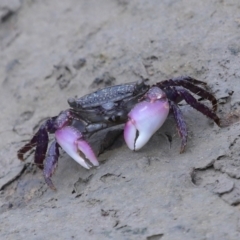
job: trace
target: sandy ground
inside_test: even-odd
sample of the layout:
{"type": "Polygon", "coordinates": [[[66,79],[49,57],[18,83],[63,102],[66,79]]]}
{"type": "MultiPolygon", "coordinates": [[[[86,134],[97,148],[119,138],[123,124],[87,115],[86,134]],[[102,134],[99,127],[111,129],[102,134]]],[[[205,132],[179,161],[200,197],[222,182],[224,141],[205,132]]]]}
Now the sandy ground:
{"type": "Polygon", "coordinates": [[[185,154],[179,154],[180,142],[172,116],[143,149],[137,152],[130,151],[120,137],[112,148],[99,156],[101,163],[100,167],[90,170],[85,170],[64,153],[61,154],[57,171],[53,178],[58,191],[54,192],[47,187],[42,176],[42,172],[33,165],[33,154],[29,155],[24,163],[19,161],[16,156],[16,151],[30,139],[44,120],[48,117],[57,115],[60,111],[68,108],[67,99],[74,96],[82,96],[108,84],[119,84],[133,81],[143,78],[149,78],[149,84],[176,76],[187,75],[206,81],[219,102],[218,115],[223,116],[240,108],[240,72],[239,68],[240,44],[240,3],[236,0],[189,1],[183,0],[145,1],[141,0],[64,0],[0,0],[0,104],[1,108],[0,143],[0,239],[145,239],[149,240],[202,239],[232,240],[240,238],[240,161],[239,157],[240,127],[238,121],[227,128],[221,128],[183,102],[181,108],[188,125],[189,139],[185,154]]]}

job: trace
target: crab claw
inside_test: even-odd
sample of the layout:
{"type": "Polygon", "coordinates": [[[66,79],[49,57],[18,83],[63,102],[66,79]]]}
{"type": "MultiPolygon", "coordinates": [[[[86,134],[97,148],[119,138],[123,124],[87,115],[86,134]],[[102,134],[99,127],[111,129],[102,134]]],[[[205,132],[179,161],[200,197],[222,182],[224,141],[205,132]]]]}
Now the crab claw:
{"type": "Polygon", "coordinates": [[[169,104],[165,94],[161,89],[155,87],[150,89],[148,93],[144,96],[145,100],[139,103],[132,109],[128,115],[129,121],[125,124],[124,133],[125,142],[131,150],[138,150],[144,146],[149,140],[154,133],[162,126],[166,119],[168,115],[169,111],[169,104]]]}
{"type": "Polygon", "coordinates": [[[77,162],[85,168],[89,169],[91,166],[91,164],[95,166],[96,166],[100,165],[92,149],[88,143],[84,140],[83,141],[83,136],[80,131],[79,131],[75,128],[71,126],[67,126],[60,129],[55,132],[55,136],[56,140],[65,152],[77,162]],[[88,160],[92,163],[90,164],[85,160],[88,160]]]}

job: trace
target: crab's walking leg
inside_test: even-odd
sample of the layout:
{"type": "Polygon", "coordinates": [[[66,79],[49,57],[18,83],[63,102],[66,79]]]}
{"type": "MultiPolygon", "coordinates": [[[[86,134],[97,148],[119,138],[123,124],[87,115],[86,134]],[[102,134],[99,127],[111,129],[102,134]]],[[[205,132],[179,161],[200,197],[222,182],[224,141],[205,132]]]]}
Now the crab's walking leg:
{"type": "Polygon", "coordinates": [[[35,159],[34,161],[37,166],[42,169],[43,167],[43,162],[45,158],[48,145],[49,137],[48,139],[48,134],[45,128],[40,128],[38,132],[39,132],[38,135],[36,148],[35,153],[35,159]]]}
{"type": "Polygon", "coordinates": [[[180,153],[183,153],[185,149],[187,142],[187,136],[188,136],[186,123],[185,122],[181,111],[177,104],[173,103],[175,102],[170,101],[170,105],[173,112],[173,115],[177,125],[177,129],[179,134],[181,138],[181,146],[180,153]]]}
{"type": "Polygon", "coordinates": [[[59,156],[59,146],[57,142],[55,140],[50,146],[44,164],[43,174],[45,181],[49,187],[53,190],[57,190],[52,182],[51,178],[54,172],[57,167],[58,160],[59,156]]]}
{"type": "Polygon", "coordinates": [[[161,88],[161,87],[180,86],[181,86],[189,90],[199,96],[210,101],[212,104],[214,113],[217,109],[217,101],[215,97],[210,93],[204,89],[195,85],[194,84],[194,83],[203,85],[203,82],[200,81],[189,77],[178,77],[180,78],[176,78],[164,81],[156,84],[157,86],[161,88]]]}
{"type": "Polygon", "coordinates": [[[213,111],[216,112],[217,108],[217,101],[215,97],[207,91],[206,90],[195,85],[187,81],[182,81],[176,80],[172,82],[174,82],[181,86],[182,86],[187,89],[199,96],[210,101],[211,102],[213,107],[213,111]]]}
{"type": "Polygon", "coordinates": [[[207,84],[207,83],[193,78],[189,76],[180,76],[178,77],[172,78],[173,81],[187,81],[193,84],[202,85],[206,86],[207,84]]]}
{"type": "Polygon", "coordinates": [[[19,160],[20,159],[22,161],[26,160],[24,158],[24,154],[31,150],[32,148],[36,146],[37,142],[38,132],[37,132],[30,141],[29,143],[25,144],[22,148],[18,150],[17,155],[19,160]]]}
{"type": "Polygon", "coordinates": [[[208,117],[214,120],[215,123],[219,126],[220,126],[220,120],[219,118],[214,111],[209,108],[203,104],[199,102],[187,91],[183,89],[178,89],[177,91],[183,98],[188,104],[194,108],[208,117]]]}
{"type": "Polygon", "coordinates": [[[43,162],[45,158],[46,153],[48,144],[48,134],[45,128],[45,125],[42,125],[40,129],[38,131],[30,141],[29,143],[28,143],[24,146],[18,151],[18,158],[23,161],[24,159],[24,154],[36,146],[34,161],[38,167],[42,169],[43,167],[43,162]]]}
{"type": "Polygon", "coordinates": [[[32,148],[36,146],[34,161],[38,167],[42,169],[43,167],[43,162],[45,158],[48,145],[49,138],[48,137],[48,131],[51,132],[55,130],[54,128],[54,124],[56,117],[51,117],[53,118],[50,118],[43,123],[40,128],[30,141],[29,143],[28,143],[19,150],[17,154],[18,158],[23,161],[24,159],[24,154],[31,150],[32,148]]]}

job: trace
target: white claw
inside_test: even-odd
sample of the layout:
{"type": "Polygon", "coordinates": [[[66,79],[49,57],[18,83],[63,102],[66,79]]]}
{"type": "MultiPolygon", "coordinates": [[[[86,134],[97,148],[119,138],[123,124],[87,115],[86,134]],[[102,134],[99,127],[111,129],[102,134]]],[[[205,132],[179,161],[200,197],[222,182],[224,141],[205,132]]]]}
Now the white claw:
{"type": "MultiPolygon", "coordinates": [[[[158,99],[154,94],[154,99],[150,98],[148,101],[144,101],[139,103],[132,109],[128,115],[130,120],[126,124],[124,130],[124,136],[126,143],[131,150],[138,150],[144,146],[149,140],[156,131],[162,126],[166,119],[168,115],[169,111],[169,104],[165,96],[161,98],[162,94],[158,99]]],[[[160,91],[161,95],[163,92],[159,89],[156,91],[160,91]]],[[[149,95],[151,97],[152,92],[150,92],[149,95]]],[[[156,94],[156,92],[153,93],[156,94]]]]}
{"type": "Polygon", "coordinates": [[[124,131],[124,135],[125,141],[130,150],[135,150],[135,142],[137,134],[137,129],[136,129],[134,121],[131,118],[125,125],[124,131]]]}
{"type": "Polygon", "coordinates": [[[61,129],[57,130],[55,134],[55,137],[58,143],[67,154],[77,162],[85,168],[90,169],[91,165],[87,163],[85,159],[88,159],[94,166],[98,166],[99,164],[97,159],[93,151],[88,143],[82,139],[82,135],[78,130],[73,127],[69,126],[66,126],[61,129]]]}

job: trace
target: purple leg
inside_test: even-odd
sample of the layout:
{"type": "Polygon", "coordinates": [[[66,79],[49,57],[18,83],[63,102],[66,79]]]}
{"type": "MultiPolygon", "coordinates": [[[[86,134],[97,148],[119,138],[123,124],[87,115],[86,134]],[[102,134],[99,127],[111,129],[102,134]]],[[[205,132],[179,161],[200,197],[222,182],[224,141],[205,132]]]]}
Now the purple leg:
{"type": "Polygon", "coordinates": [[[48,145],[49,137],[48,139],[48,134],[45,128],[41,127],[38,132],[37,135],[38,133],[37,143],[35,152],[35,156],[34,161],[37,166],[41,169],[43,169],[43,162],[45,158],[48,145]]]}
{"type": "Polygon", "coordinates": [[[43,162],[45,158],[47,150],[49,138],[48,137],[48,132],[51,133],[55,133],[56,130],[62,127],[70,122],[72,118],[70,109],[65,111],[61,112],[58,116],[52,117],[47,120],[42,124],[40,128],[30,141],[30,142],[25,145],[18,151],[17,155],[20,160],[24,161],[24,154],[31,150],[32,148],[36,146],[34,161],[39,168],[43,170],[43,162]]]}
{"type": "Polygon", "coordinates": [[[174,81],[176,82],[181,86],[182,86],[187,89],[199,96],[210,101],[211,102],[213,107],[213,111],[216,112],[217,108],[217,101],[215,97],[214,96],[204,89],[194,85],[192,83],[185,81],[174,81]]]}
{"type": "Polygon", "coordinates": [[[51,178],[55,170],[56,170],[59,156],[59,146],[57,142],[55,140],[50,146],[44,164],[43,174],[45,181],[49,187],[53,190],[57,190],[52,182],[51,178]]]}
{"type": "Polygon", "coordinates": [[[190,77],[177,77],[179,78],[169,79],[171,80],[166,80],[156,84],[158,87],[162,88],[174,86],[181,86],[185,88],[199,96],[210,101],[212,104],[214,113],[217,109],[217,101],[215,97],[210,93],[204,89],[193,84],[199,84],[204,85],[204,82],[194,79],[190,77]]]}
{"type": "Polygon", "coordinates": [[[32,149],[32,148],[36,146],[34,161],[39,168],[42,169],[43,167],[43,163],[47,149],[48,143],[48,134],[45,128],[45,124],[41,126],[41,127],[38,131],[30,141],[29,143],[28,143],[19,150],[17,155],[20,160],[24,161],[24,154],[32,149]]]}
{"type": "Polygon", "coordinates": [[[25,160],[24,158],[24,154],[31,150],[32,148],[36,146],[37,142],[38,134],[38,132],[37,132],[30,141],[30,142],[25,145],[20,149],[19,149],[17,153],[18,159],[21,159],[19,160],[23,161],[25,160]]]}
{"type": "Polygon", "coordinates": [[[178,89],[177,91],[190,106],[191,106],[206,116],[214,120],[215,123],[219,126],[220,126],[220,120],[219,118],[214,111],[209,108],[203,104],[199,102],[187,91],[183,89],[178,89]]]}
{"type": "Polygon", "coordinates": [[[161,88],[169,87],[174,86],[181,86],[181,84],[182,83],[179,83],[184,81],[189,83],[195,86],[198,85],[206,86],[207,84],[208,83],[198,80],[197,80],[188,76],[182,76],[174,78],[168,80],[164,80],[160,82],[159,81],[156,85],[161,88]],[[173,83],[174,82],[176,83],[173,83]]]}
{"type": "Polygon", "coordinates": [[[177,129],[179,134],[181,138],[181,146],[180,153],[183,153],[185,149],[187,142],[187,136],[188,136],[186,123],[185,122],[181,111],[178,105],[171,101],[170,104],[171,108],[173,112],[173,115],[177,125],[177,129]]]}
{"type": "Polygon", "coordinates": [[[20,160],[24,161],[24,154],[31,150],[32,148],[36,146],[34,161],[39,168],[42,169],[43,169],[43,162],[45,158],[48,145],[49,138],[48,137],[48,130],[49,132],[53,131],[54,121],[55,123],[55,117],[51,118],[50,118],[43,124],[42,124],[40,128],[30,141],[29,143],[28,143],[19,150],[17,155],[20,160]]]}
{"type": "Polygon", "coordinates": [[[197,80],[191,77],[187,76],[181,76],[171,79],[174,81],[187,81],[193,84],[202,85],[206,86],[207,84],[208,83],[198,80],[197,80]]]}

